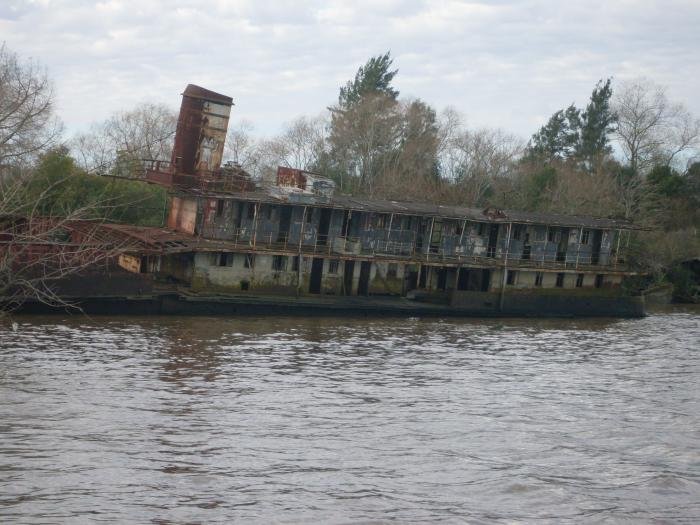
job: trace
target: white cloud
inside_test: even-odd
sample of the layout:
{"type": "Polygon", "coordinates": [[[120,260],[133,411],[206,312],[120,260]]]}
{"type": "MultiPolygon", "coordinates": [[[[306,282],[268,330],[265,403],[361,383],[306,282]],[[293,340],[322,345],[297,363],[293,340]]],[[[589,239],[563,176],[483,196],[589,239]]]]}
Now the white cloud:
{"type": "Polygon", "coordinates": [[[391,49],[400,72],[394,83],[405,96],[419,97],[439,108],[450,104],[466,114],[474,126],[499,126],[527,137],[556,110],[573,102],[583,105],[598,79],[610,76],[621,79],[644,75],[668,86],[669,97],[686,103],[695,114],[700,114],[700,65],[696,57],[700,5],[693,1],[595,1],[561,2],[538,0],[514,1],[403,0],[233,1],[159,0],[106,1],[61,0],[36,2],[11,0],[0,3],[0,34],[10,48],[26,57],[33,56],[47,66],[56,84],[60,114],[70,130],[76,130],[145,99],[179,105],[179,95],[187,83],[197,83],[232,96],[236,103],[234,118],[248,118],[264,133],[275,133],[283,123],[300,114],[315,114],[336,100],[339,88],[368,57],[391,49]]]}

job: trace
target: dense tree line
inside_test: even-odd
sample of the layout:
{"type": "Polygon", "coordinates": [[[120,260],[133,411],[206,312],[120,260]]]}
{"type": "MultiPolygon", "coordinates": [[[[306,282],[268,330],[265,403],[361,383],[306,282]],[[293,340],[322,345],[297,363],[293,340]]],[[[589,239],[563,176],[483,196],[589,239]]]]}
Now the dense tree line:
{"type": "MultiPolygon", "coordinates": [[[[314,116],[302,116],[286,124],[279,136],[256,137],[252,123],[232,121],[225,154],[263,183],[271,180],[278,164],[313,171],[335,179],[339,192],[381,199],[421,200],[475,207],[493,205],[507,208],[626,218],[653,229],[639,237],[637,264],[660,274],[679,260],[700,255],[698,236],[700,193],[700,121],[682,105],[670,101],[661,87],[646,79],[621,82],[603,78],[594,86],[586,105],[555,108],[547,122],[526,141],[501,129],[470,129],[463,116],[450,107],[439,111],[423,100],[402,98],[396,83],[399,73],[389,52],[369,59],[339,91],[337,101],[314,116]]],[[[172,109],[156,104],[143,104],[93,125],[89,131],[65,140],[53,109],[53,89],[45,71],[33,62],[24,62],[3,46],[0,56],[0,181],[24,179],[29,203],[47,183],[57,191],[43,195],[42,212],[65,213],[73,206],[91,210],[93,216],[142,224],[161,224],[166,195],[160,190],[108,177],[128,174],[134,161],[142,158],[169,159],[177,115],[172,109]]]]}

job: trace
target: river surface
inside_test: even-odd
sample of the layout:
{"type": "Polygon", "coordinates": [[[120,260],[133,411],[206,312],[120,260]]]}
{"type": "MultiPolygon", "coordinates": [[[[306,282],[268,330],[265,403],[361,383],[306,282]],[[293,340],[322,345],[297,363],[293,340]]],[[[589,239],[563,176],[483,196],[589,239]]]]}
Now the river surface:
{"type": "Polygon", "coordinates": [[[8,523],[488,523],[700,523],[700,310],[670,310],[634,320],[480,320],[304,318],[82,317],[15,317],[16,327],[0,322],[0,522],[8,523]]]}

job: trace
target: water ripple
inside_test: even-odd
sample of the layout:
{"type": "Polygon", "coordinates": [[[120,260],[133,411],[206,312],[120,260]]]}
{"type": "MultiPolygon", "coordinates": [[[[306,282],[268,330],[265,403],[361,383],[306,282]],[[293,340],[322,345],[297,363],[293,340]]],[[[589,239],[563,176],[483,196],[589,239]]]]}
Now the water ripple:
{"type": "Polygon", "coordinates": [[[18,523],[134,522],[145,523],[413,523],[694,523],[700,521],[700,322],[697,310],[672,310],[636,320],[398,320],[263,318],[17,318],[18,330],[0,324],[0,521],[18,523]]]}

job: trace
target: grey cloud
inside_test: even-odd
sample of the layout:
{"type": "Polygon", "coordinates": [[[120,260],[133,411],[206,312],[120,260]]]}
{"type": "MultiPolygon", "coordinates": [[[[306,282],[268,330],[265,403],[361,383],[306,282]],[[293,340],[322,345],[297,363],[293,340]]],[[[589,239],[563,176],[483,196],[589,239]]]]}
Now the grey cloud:
{"type": "Polygon", "coordinates": [[[336,100],[338,87],[370,56],[391,49],[400,72],[395,82],[404,95],[419,97],[440,108],[450,104],[463,112],[474,125],[496,125],[527,136],[552,112],[574,101],[583,105],[597,79],[610,76],[622,79],[643,74],[669,86],[669,96],[686,103],[694,113],[700,114],[698,62],[695,57],[700,8],[696,2],[586,2],[504,1],[490,2],[374,0],[351,2],[335,0],[305,2],[217,1],[204,3],[192,0],[122,2],[114,0],[97,3],[67,0],[48,2],[9,2],[0,6],[0,32],[10,48],[25,56],[34,56],[47,65],[56,82],[61,114],[69,129],[76,130],[147,98],[176,106],[183,86],[192,81],[233,96],[237,104],[233,115],[251,119],[262,133],[275,133],[282,123],[300,114],[315,114],[336,100]]]}

